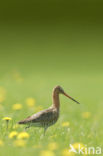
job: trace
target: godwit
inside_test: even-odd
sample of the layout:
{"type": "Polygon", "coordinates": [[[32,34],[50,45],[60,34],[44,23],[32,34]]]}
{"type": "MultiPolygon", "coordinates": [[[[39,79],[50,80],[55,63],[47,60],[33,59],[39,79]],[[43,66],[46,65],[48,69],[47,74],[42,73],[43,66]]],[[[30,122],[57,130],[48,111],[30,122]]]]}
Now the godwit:
{"type": "Polygon", "coordinates": [[[43,127],[44,129],[44,136],[45,134],[45,133],[48,127],[54,124],[55,124],[59,117],[59,109],[60,107],[59,94],[62,94],[74,101],[78,104],[81,104],[78,102],[67,94],[66,94],[62,88],[63,87],[57,86],[53,89],[53,91],[52,98],[53,102],[52,106],[47,109],[46,109],[35,114],[26,118],[27,119],[22,120],[17,123],[22,124],[27,124],[28,126],[27,128],[31,126],[43,127]]]}

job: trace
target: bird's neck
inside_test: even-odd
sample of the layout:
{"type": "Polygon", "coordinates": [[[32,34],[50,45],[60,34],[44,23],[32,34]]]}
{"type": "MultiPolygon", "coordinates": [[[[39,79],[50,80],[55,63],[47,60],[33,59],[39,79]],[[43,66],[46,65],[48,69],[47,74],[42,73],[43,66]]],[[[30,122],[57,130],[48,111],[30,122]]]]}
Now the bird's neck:
{"type": "Polygon", "coordinates": [[[53,102],[53,107],[57,108],[59,110],[60,105],[59,94],[57,92],[53,91],[53,100],[52,98],[53,102]]]}

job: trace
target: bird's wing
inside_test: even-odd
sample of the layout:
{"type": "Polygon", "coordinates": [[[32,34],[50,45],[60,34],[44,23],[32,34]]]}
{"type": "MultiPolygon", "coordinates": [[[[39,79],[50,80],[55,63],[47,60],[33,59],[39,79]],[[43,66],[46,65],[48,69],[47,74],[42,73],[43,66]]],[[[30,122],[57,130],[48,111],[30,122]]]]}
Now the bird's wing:
{"type": "Polygon", "coordinates": [[[28,117],[25,119],[20,121],[19,124],[25,124],[30,122],[34,123],[39,122],[47,121],[52,119],[55,118],[55,114],[52,110],[51,112],[51,109],[46,109],[48,110],[44,110],[37,113],[33,115],[28,117]]]}

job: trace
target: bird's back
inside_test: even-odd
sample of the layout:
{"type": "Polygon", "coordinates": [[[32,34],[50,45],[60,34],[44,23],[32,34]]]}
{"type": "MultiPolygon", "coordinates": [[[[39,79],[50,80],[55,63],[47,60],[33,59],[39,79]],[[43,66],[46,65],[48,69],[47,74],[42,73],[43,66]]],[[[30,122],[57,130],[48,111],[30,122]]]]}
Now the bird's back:
{"type": "Polygon", "coordinates": [[[31,116],[30,116],[23,120],[19,121],[19,124],[30,124],[36,126],[41,126],[42,127],[49,126],[55,123],[57,120],[59,116],[59,113],[55,108],[51,107],[47,109],[39,112],[31,116]]]}

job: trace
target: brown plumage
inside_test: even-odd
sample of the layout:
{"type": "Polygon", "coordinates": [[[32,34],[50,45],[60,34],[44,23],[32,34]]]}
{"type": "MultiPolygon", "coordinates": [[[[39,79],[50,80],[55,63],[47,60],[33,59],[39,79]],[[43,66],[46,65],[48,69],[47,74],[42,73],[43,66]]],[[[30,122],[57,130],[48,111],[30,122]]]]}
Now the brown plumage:
{"type": "Polygon", "coordinates": [[[79,102],[78,102],[64,92],[64,91],[60,86],[56,86],[53,90],[53,96],[52,94],[53,99],[53,103],[52,106],[45,110],[39,112],[31,116],[30,116],[25,119],[18,122],[20,124],[26,124],[29,126],[27,127],[32,126],[43,127],[44,129],[44,134],[46,130],[49,126],[50,126],[54,124],[58,120],[59,116],[59,110],[60,106],[59,95],[60,93],[63,94],[72,100],[79,104],[79,102]]]}

